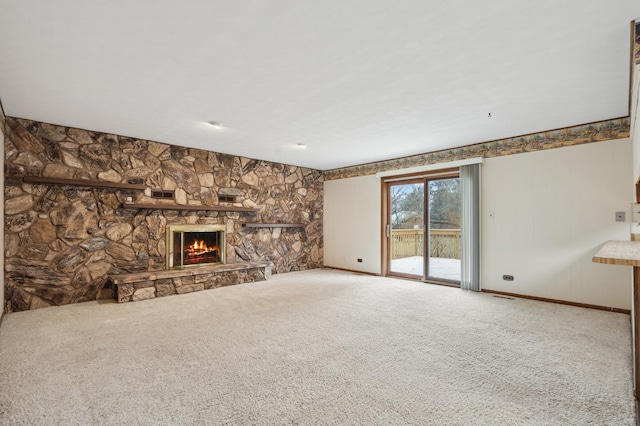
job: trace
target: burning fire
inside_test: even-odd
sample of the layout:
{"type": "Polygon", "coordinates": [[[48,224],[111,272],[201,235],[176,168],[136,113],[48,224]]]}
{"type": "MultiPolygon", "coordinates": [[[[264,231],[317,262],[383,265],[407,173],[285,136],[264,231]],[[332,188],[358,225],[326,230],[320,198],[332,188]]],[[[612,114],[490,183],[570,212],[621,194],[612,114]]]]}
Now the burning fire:
{"type": "Polygon", "coordinates": [[[194,256],[200,256],[209,253],[217,252],[218,248],[213,246],[211,247],[207,246],[206,242],[203,240],[198,241],[196,240],[193,244],[187,247],[186,251],[189,255],[194,256]]]}

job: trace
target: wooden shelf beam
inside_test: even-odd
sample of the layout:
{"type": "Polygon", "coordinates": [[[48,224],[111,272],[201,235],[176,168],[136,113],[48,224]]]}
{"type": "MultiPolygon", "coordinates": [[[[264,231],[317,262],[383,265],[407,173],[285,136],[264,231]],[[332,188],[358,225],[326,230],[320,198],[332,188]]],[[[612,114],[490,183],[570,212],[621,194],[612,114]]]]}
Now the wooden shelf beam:
{"type": "Polygon", "coordinates": [[[250,228],[294,228],[305,227],[305,224],[295,223],[290,223],[286,224],[280,223],[243,223],[241,227],[250,228]]]}
{"type": "Polygon", "coordinates": [[[70,179],[35,176],[25,176],[21,179],[26,183],[42,184],[53,185],[62,185],[77,186],[101,188],[118,189],[141,190],[145,190],[147,185],[139,184],[118,183],[97,181],[82,179],[70,179]]]}
{"type": "Polygon", "coordinates": [[[176,210],[203,211],[227,211],[250,212],[259,212],[259,208],[250,208],[230,206],[208,206],[200,205],[196,206],[190,205],[164,204],[157,203],[152,204],[122,204],[122,208],[133,209],[153,209],[176,210]]]}

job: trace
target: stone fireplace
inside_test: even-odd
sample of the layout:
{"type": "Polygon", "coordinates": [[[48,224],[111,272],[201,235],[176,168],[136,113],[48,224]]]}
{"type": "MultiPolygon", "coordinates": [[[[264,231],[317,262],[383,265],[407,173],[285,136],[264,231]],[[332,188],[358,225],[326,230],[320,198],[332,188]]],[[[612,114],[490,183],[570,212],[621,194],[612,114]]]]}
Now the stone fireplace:
{"type": "Polygon", "coordinates": [[[225,231],[226,227],[223,225],[168,225],[166,235],[167,240],[166,245],[167,249],[166,264],[166,269],[179,269],[187,267],[220,264],[225,264],[225,231]]]}
{"type": "MultiPolygon", "coordinates": [[[[4,248],[7,309],[12,312],[116,297],[119,302],[135,301],[264,280],[273,272],[280,273],[317,268],[323,265],[323,176],[321,171],[116,135],[7,117],[5,140],[5,229],[4,248]],[[219,250],[215,251],[216,242],[197,236],[198,245],[192,251],[196,258],[205,258],[207,265],[185,263],[183,249],[174,249],[174,241],[167,242],[168,226],[181,226],[219,226],[219,250]],[[157,199],[153,192],[173,192],[173,199],[157,199]]],[[[181,237],[199,229],[187,229],[181,237]]]]}

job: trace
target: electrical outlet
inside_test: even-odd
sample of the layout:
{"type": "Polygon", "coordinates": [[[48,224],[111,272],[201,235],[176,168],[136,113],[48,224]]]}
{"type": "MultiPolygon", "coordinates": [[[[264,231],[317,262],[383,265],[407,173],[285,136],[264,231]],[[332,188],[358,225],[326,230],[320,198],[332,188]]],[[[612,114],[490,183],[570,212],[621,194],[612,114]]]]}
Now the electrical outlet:
{"type": "Polygon", "coordinates": [[[503,280],[508,281],[512,281],[514,280],[514,276],[512,275],[503,275],[503,280]]]}
{"type": "Polygon", "coordinates": [[[625,212],[623,211],[619,212],[616,212],[615,214],[615,218],[616,222],[624,222],[625,220],[625,212]]]}
{"type": "Polygon", "coordinates": [[[357,261],[358,263],[362,263],[363,262],[362,258],[358,258],[357,261]]]}

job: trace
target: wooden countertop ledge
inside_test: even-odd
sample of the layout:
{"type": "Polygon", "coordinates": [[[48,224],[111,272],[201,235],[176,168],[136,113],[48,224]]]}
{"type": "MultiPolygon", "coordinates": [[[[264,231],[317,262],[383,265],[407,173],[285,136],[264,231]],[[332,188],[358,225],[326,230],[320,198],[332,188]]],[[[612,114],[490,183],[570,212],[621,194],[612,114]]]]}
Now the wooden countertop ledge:
{"type": "Polygon", "coordinates": [[[630,241],[610,240],[605,243],[592,259],[593,262],[606,264],[628,266],[640,267],[640,241],[630,241]]]}

